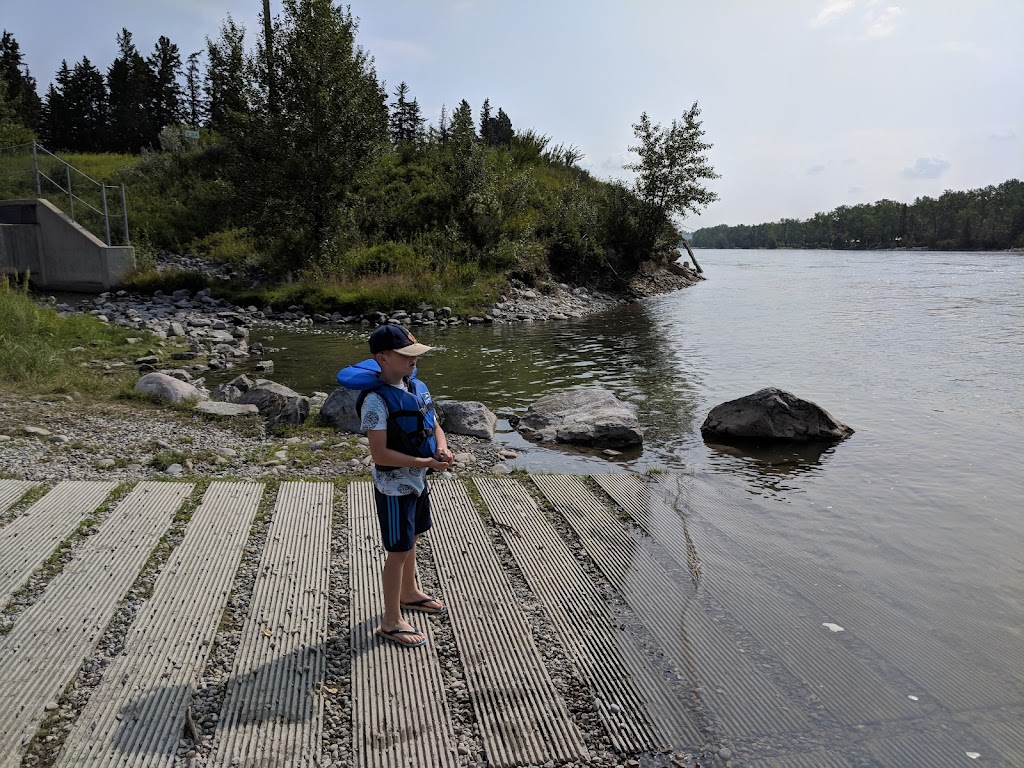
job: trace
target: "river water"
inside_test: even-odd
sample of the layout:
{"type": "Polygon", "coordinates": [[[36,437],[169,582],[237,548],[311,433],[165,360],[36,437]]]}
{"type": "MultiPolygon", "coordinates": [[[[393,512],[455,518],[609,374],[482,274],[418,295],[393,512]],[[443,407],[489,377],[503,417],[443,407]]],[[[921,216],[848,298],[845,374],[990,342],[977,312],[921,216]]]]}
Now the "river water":
{"type": "MultiPolygon", "coordinates": [[[[875,735],[904,741],[916,758],[888,761],[883,747],[857,752],[876,764],[937,764],[912,740],[949,727],[941,717],[957,720],[948,764],[959,765],[974,742],[992,765],[1024,764],[1024,755],[997,735],[1005,720],[1024,752],[1020,721],[1024,709],[1024,255],[1001,253],[864,252],[705,250],[697,255],[708,279],[697,286],[574,321],[416,330],[419,340],[440,348],[421,360],[421,375],[437,399],[481,400],[493,410],[523,411],[536,397],[572,386],[602,386],[635,406],[646,433],[644,448],[610,459],[595,453],[532,446],[502,423],[498,440],[521,451],[514,464],[530,470],[579,473],[663,470],[702,479],[746,511],[745,533],[774,540],[793,560],[833,570],[835,583],[870,599],[857,608],[824,595],[808,598],[824,623],[866,625],[861,637],[885,663],[897,666],[908,696],[933,699],[933,707],[915,727],[882,729],[875,735]],[[824,450],[739,451],[705,444],[698,429],[711,406],[774,385],[817,403],[857,431],[850,439],[824,450]],[[977,688],[977,696],[962,702],[928,671],[950,659],[977,688]],[[918,635],[885,635],[882,626],[916,628],[918,635]]],[[[338,368],[365,357],[365,330],[296,335],[269,328],[277,380],[301,391],[332,390],[338,368]]],[[[712,509],[693,508],[693,522],[728,535],[712,509]]],[[[784,568],[768,580],[782,590],[790,586],[784,568]]]]}

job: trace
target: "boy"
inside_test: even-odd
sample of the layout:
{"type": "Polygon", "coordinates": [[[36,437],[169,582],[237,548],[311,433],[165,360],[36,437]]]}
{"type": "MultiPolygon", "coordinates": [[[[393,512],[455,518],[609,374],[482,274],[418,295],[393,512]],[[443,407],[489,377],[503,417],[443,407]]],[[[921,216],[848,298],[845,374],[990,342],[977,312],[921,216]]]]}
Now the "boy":
{"type": "Polygon", "coordinates": [[[444,609],[443,604],[420,589],[416,581],[415,556],[417,538],[431,527],[430,500],[426,480],[427,470],[445,471],[454,460],[443,430],[434,420],[433,402],[425,385],[413,377],[418,357],[433,348],[418,342],[404,327],[385,324],[374,331],[369,338],[370,352],[380,369],[378,386],[365,394],[361,409],[361,431],[366,433],[373,462],[374,493],[383,542],[388,554],[383,571],[384,614],[376,633],[383,638],[404,646],[414,647],[427,643],[426,636],[402,617],[401,608],[429,613],[438,613],[444,609]]]}

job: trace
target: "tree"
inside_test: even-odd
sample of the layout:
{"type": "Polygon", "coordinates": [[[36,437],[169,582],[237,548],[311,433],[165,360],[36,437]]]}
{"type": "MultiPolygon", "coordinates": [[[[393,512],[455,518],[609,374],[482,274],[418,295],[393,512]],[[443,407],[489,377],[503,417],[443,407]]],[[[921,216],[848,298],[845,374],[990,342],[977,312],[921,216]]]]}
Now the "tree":
{"type": "Polygon", "coordinates": [[[668,128],[652,124],[646,112],[641,115],[640,122],[633,126],[639,144],[628,149],[638,155],[639,160],[624,167],[637,173],[632,189],[647,208],[642,218],[640,229],[647,240],[646,247],[653,248],[665,225],[670,224],[672,215],[685,216],[687,212],[699,212],[718,197],[701,182],[719,178],[704,154],[713,146],[703,141],[699,105],[695,102],[679,120],[674,119],[668,128]]]}
{"type": "Polygon", "coordinates": [[[165,126],[177,124],[182,116],[182,105],[183,91],[179,81],[182,65],[179,49],[166,36],[161,36],[147,62],[152,75],[150,96],[152,123],[158,134],[165,126]]]}
{"type": "Polygon", "coordinates": [[[10,119],[33,130],[40,128],[42,115],[42,102],[36,90],[37,84],[24,64],[19,45],[11,33],[5,30],[0,38],[0,80],[5,81],[6,102],[12,115],[10,119]]]}
{"type": "Polygon", "coordinates": [[[143,147],[155,145],[158,133],[152,115],[153,75],[146,61],[137,50],[132,40],[132,34],[125,28],[117,37],[119,52],[107,72],[107,85],[109,97],[111,149],[133,152],[139,152],[143,147]]]}
{"type": "Polygon", "coordinates": [[[184,117],[191,127],[198,128],[202,122],[206,113],[200,76],[199,61],[201,52],[194,52],[188,56],[185,72],[184,109],[184,117]]]}
{"type": "Polygon", "coordinates": [[[491,125],[492,119],[489,98],[485,98],[481,109],[480,118],[480,125],[479,134],[482,141],[486,144],[491,145],[491,125]]]}
{"type": "Polygon", "coordinates": [[[414,143],[422,139],[424,119],[421,115],[417,100],[408,98],[408,86],[403,80],[395,90],[395,101],[389,105],[391,110],[389,121],[392,141],[397,145],[405,143],[414,143]]]}
{"type": "Polygon", "coordinates": [[[237,140],[242,156],[238,188],[253,230],[273,243],[286,266],[304,268],[329,255],[342,218],[341,213],[349,188],[362,169],[367,166],[388,142],[388,117],[386,94],[377,80],[370,56],[354,42],[358,22],[347,9],[335,7],[331,0],[284,0],[281,22],[275,31],[274,48],[277,110],[270,110],[267,82],[263,82],[257,95],[257,107],[237,140]]]}
{"type": "Polygon", "coordinates": [[[514,134],[511,121],[503,110],[499,109],[496,117],[491,115],[491,110],[489,99],[485,99],[481,112],[480,121],[480,139],[489,146],[509,146],[514,134]]]}
{"type": "Polygon", "coordinates": [[[248,76],[244,43],[245,30],[228,14],[222,25],[219,37],[215,40],[207,39],[207,55],[208,61],[205,80],[205,89],[210,129],[231,135],[237,126],[237,120],[249,114],[252,98],[251,87],[248,76]]]}
{"type": "Polygon", "coordinates": [[[80,151],[95,152],[103,149],[107,141],[108,122],[107,107],[107,92],[102,73],[91,63],[86,56],[72,70],[63,90],[64,107],[69,130],[63,148],[80,151]]]}
{"type": "Polygon", "coordinates": [[[70,86],[72,73],[66,60],[62,60],[61,66],[55,77],[55,82],[49,85],[43,107],[42,136],[44,143],[52,149],[61,149],[71,146],[72,140],[73,123],[64,94],[70,86]]]}

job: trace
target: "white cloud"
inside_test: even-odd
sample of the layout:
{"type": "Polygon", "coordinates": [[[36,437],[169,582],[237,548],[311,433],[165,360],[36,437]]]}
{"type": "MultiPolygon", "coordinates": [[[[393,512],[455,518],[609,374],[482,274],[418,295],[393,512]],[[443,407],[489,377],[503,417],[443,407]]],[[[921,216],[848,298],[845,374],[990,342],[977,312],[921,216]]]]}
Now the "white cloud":
{"type": "Polygon", "coordinates": [[[1011,142],[1016,140],[1017,138],[1016,132],[1012,129],[1000,129],[1002,130],[997,130],[990,133],[988,138],[993,141],[1000,142],[1011,142]]]}
{"type": "Polygon", "coordinates": [[[939,156],[921,157],[916,160],[914,166],[903,169],[902,174],[903,178],[908,179],[936,179],[943,175],[950,167],[950,162],[939,156]]]}
{"type": "Polygon", "coordinates": [[[983,60],[990,60],[992,56],[989,50],[975,43],[955,40],[951,40],[942,44],[940,48],[943,52],[955,55],[971,56],[983,60]]]}
{"type": "Polygon", "coordinates": [[[807,175],[818,175],[824,172],[827,167],[823,164],[819,163],[811,166],[807,171],[807,175]]]}
{"type": "Polygon", "coordinates": [[[825,26],[843,15],[853,8],[855,4],[855,0],[828,0],[815,18],[811,20],[810,26],[815,27],[825,26]]]}
{"type": "Polygon", "coordinates": [[[880,13],[869,9],[866,15],[868,26],[867,35],[872,38],[879,38],[891,35],[895,31],[896,25],[896,21],[906,12],[898,6],[889,6],[880,13]]]}

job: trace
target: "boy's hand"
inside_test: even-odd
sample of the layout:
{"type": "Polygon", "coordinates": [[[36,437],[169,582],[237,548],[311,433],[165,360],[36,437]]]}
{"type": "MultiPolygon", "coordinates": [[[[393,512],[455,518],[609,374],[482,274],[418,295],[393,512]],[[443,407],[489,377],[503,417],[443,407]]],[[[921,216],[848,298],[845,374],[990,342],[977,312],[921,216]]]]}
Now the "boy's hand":
{"type": "Polygon", "coordinates": [[[442,472],[446,470],[450,467],[450,462],[441,460],[435,457],[430,459],[430,463],[428,464],[428,468],[432,469],[439,472],[442,472]]]}
{"type": "Polygon", "coordinates": [[[434,458],[440,462],[443,462],[450,465],[450,464],[454,463],[455,457],[453,451],[446,447],[438,450],[434,458]]]}

